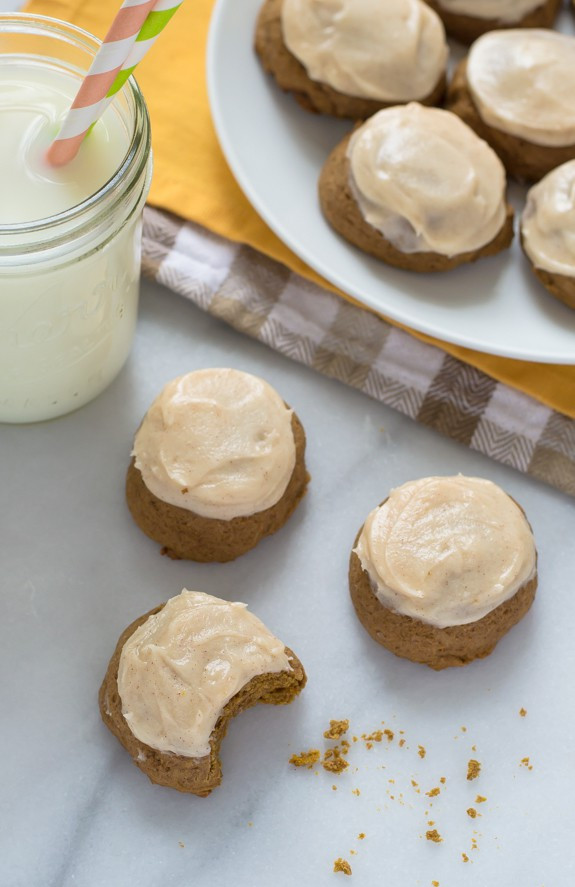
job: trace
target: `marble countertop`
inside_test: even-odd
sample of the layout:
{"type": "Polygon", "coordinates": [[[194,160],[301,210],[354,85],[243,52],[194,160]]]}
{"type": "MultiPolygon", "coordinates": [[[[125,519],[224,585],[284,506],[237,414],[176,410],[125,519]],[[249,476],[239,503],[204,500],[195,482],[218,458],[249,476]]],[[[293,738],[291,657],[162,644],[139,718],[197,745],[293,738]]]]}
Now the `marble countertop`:
{"type": "MultiPolygon", "coordinates": [[[[321,887],[348,881],[332,871],[339,856],[352,864],[350,883],[363,887],[510,887],[574,887],[575,869],[571,816],[575,723],[571,686],[575,663],[573,637],[574,501],[416,424],[362,394],[323,377],[242,336],[156,284],[144,283],[138,332],[132,357],[114,384],[93,403],[62,419],[30,426],[0,426],[1,540],[0,596],[5,634],[0,650],[1,704],[0,887],[269,887],[321,887]],[[457,473],[485,476],[500,484],[523,505],[533,526],[539,550],[539,592],[533,609],[486,660],[440,673],[397,659],[374,643],[356,620],[347,590],[347,559],[358,526],[389,488],[421,475],[457,473]],[[123,485],[134,431],[153,397],[167,380],[196,367],[230,365],[264,376],[295,407],[307,431],[311,486],[303,503],[283,530],[234,563],[205,565],[170,561],[133,524],[124,501],[123,485]],[[257,707],[233,721],[222,747],[224,782],[207,800],[151,785],[100,721],[96,695],[118,636],[130,621],[185,587],[245,602],[302,658],[310,682],[291,707],[257,707]],[[287,761],[294,752],[329,746],[322,736],[332,718],[350,719],[350,769],[337,777],[319,768],[295,770],[287,761]],[[389,728],[394,739],[368,744],[360,736],[389,728]],[[478,780],[465,780],[470,757],[483,764],[478,780]],[[443,843],[425,840],[429,829],[438,829],[443,843]]],[[[0,0],[0,12],[20,5],[19,0],[0,0]]]]}
{"type": "Polygon", "coordinates": [[[0,795],[0,882],[3,887],[182,887],[330,885],[347,881],[331,870],[338,856],[350,861],[354,885],[469,887],[572,887],[575,877],[571,811],[575,730],[571,687],[575,661],[573,639],[574,501],[428,430],[359,393],[299,365],[242,336],[157,285],[145,282],[134,353],[119,377],[102,396],[74,414],[40,425],[0,427],[2,510],[2,566],[0,577],[4,638],[1,646],[2,788],[0,795]],[[396,658],[373,642],[355,618],[347,590],[347,561],[354,536],[368,511],[394,486],[417,476],[457,472],[488,477],[503,486],[523,505],[533,525],[540,556],[540,586],[534,608],[485,661],[439,673],[396,658]],[[281,532],[232,564],[222,565],[170,561],[133,524],[124,501],[123,484],[134,431],[153,397],[167,380],[196,367],[232,365],[266,377],[296,409],[307,431],[311,487],[303,503],[281,532]],[[310,682],[291,707],[258,707],[238,717],[222,746],[224,784],[204,800],[150,784],[99,720],[97,691],[118,636],[128,622],[185,587],[243,601],[301,656],[310,682]],[[337,718],[350,718],[350,770],[340,775],[290,767],[289,755],[313,747],[326,748],[323,732],[337,718]],[[386,727],[395,735],[368,748],[361,736],[386,727]],[[482,762],[481,776],[473,783],[465,780],[469,758],[482,762]],[[433,827],[443,836],[440,845],[424,838],[433,827]],[[473,820],[466,812],[472,806],[482,814],[473,820]]]}

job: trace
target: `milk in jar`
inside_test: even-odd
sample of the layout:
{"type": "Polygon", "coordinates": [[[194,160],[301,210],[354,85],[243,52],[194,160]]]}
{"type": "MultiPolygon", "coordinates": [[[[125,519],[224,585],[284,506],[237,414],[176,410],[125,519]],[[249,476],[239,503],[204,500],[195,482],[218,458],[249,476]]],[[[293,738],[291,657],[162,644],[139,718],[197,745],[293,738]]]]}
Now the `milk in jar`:
{"type": "Polygon", "coordinates": [[[22,45],[33,50],[38,33],[28,34],[25,44],[14,39],[14,30],[5,35],[6,21],[16,22],[25,16],[0,16],[0,421],[27,422],[51,418],[78,408],[101,392],[113,380],[128,356],[136,323],[140,270],[141,215],[150,180],[149,127],[145,104],[132,80],[93,127],[73,161],[59,169],[49,166],[44,158],[98,45],[96,40],[69,25],[34,17],[36,33],[47,27],[65,34],[65,47],[52,35],[37,43],[38,52],[21,52],[22,45]],[[70,58],[69,40],[79,41],[78,57],[70,58]],[[83,70],[77,63],[84,54],[83,70]]]}

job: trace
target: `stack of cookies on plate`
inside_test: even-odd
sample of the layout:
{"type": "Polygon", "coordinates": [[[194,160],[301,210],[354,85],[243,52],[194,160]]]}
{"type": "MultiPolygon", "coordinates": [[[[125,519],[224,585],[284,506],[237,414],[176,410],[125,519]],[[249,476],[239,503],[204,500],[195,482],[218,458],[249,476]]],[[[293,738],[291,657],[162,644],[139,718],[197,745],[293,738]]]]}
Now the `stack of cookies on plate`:
{"type": "Polygon", "coordinates": [[[256,25],[255,48],[266,71],[308,111],[350,118],[357,123],[326,160],[319,179],[319,199],[325,219],[347,242],[393,266],[420,272],[448,270],[506,250],[513,240],[513,210],[506,199],[507,176],[534,185],[527,194],[520,224],[521,245],[537,277],[553,295],[575,308],[575,247],[570,236],[575,197],[575,38],[553,30],[561,0],[341,0],[337,5],[320,0],[265,0],[256,25]],[[471,45],[448,83],[449,38],[471,45]]]}

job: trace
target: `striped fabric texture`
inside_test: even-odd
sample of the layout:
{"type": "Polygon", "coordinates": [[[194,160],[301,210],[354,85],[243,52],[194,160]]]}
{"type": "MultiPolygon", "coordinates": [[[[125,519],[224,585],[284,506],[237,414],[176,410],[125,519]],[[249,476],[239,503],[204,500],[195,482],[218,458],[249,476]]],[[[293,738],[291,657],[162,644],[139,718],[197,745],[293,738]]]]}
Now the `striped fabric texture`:
{"type": "Polygon", "coordinates": [[[408,333],[386,323],[383,319],[294,274],[289,269],[244,245],[230,242],[199,226],[147,206],[144,217],[143,260],[144,273],[244,333],[264,343],[280,353],[359,390],[419,422],[483,454],[575,496],[575,421],[448,355],[439,348],[419,341],[408,333]]]}

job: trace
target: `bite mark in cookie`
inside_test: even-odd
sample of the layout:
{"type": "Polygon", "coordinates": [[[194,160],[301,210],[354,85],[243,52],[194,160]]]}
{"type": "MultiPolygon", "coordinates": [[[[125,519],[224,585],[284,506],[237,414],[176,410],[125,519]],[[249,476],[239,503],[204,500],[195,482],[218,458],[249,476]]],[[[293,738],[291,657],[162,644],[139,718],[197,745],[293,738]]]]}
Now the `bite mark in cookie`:
{"type": "Polygon", "coordinates": [[[304,669],[295,654],[273,635],[243,604],[224,601],[205,594],[185,591],[136,620],[122,633],[108,667],[99,695],[100,710],[104,722],[130,754],[134,762],[153,782],[204,797],[221,783],[220,745],[232,717],[257,703],[288,704],[301,691],[306,681],[304,669]]]}

